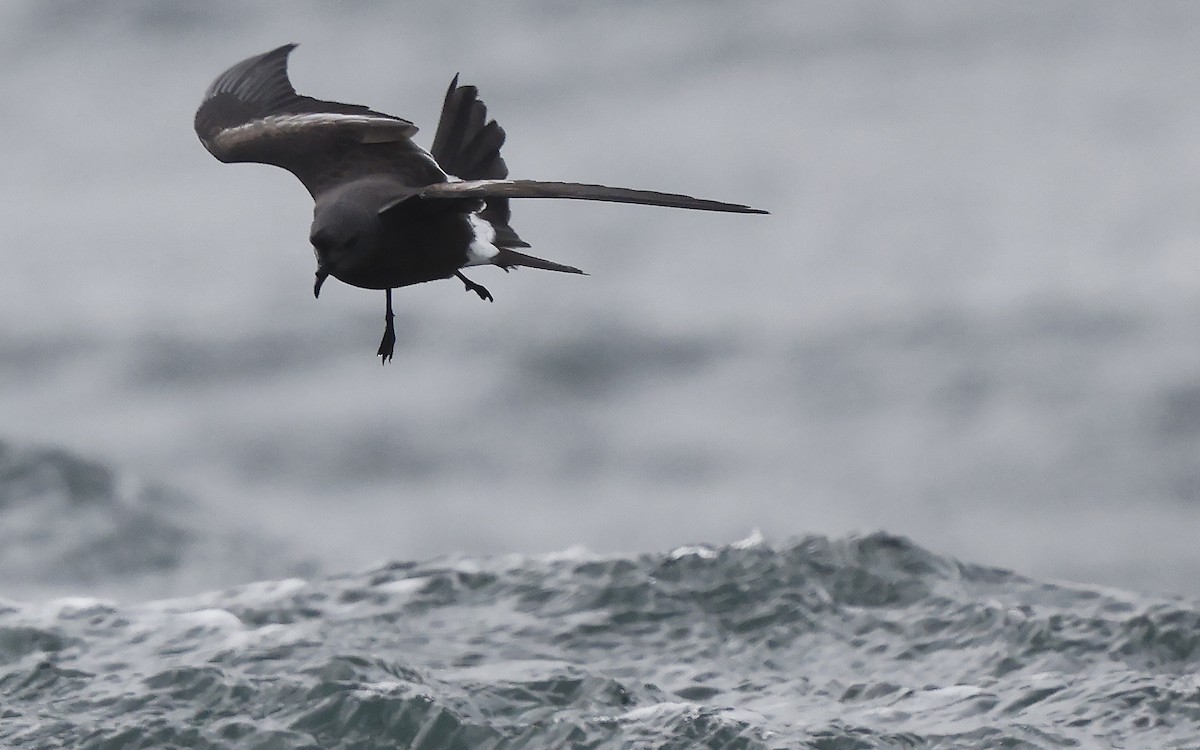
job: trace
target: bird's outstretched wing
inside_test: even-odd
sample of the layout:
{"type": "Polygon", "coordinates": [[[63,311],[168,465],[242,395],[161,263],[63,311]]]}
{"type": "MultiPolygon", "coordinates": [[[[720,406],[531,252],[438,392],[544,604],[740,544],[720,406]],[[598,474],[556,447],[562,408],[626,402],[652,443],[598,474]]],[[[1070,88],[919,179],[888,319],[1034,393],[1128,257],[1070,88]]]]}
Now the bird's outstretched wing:
{"type": "Polygon", "coordinates": [[[280,166],[294,173],[314,195],[329,182],[374,173],[389,173],[418,185],[446,178],[429,154],[412,143],[411,137],[418,129],[409,121],[362,106],[321,100],[297,94],[287,75],[287,59],[296,44],[289,44],[245,60],[224,71],[209,87],[193,121],[201,142],[215,157],[225,162],[256,162],[280,166]]]}
{"type": "Polygon", "coordinates": [[[474,180],[445,182],[427,186],[419,190],[412,196],[395,201],[383,208],[381,212],[407,201],[417,200],[424,201],[477,198],[547,198],[588,200],[659,206],[722,212],[765,214],[769,212],[744,205],[696,198],[685,195],[590,184],[525,180],[474,180]]]}
{"type": "Polygon", "coordinates": [[[463,180],[504,179],[508,177],[508,167],[499,152],[506,139],[506,133],[496,120],[488,118],[488,109],[479,97],[477,87],[470,85],[459,85],[457,74],[450,84],[445,96],[441,115],[430,151],[439,164],[447,173],[463,180]]]}

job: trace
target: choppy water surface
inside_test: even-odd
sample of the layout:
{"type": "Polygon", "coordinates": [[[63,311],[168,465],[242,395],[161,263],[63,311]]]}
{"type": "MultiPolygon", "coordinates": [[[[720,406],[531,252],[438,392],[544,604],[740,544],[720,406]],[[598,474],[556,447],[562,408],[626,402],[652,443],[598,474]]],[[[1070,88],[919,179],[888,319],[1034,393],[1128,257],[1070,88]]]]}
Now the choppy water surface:
{"type": "Polygon", "coordinates": [[[881,534],[840,540],[812,537],[777,547],[755,540],[723,548],[695,547],[630,557],[593,556],[579,551],[540,557],[457,558],[392,564],[334,577],[270,581],[192,597],[123,606],[89,598],[0,604],[0,742],[21,747],[503,748],[694,747],[726,748],[1059,747],[1194,747],[1200,732],[1200,609],[1192,603],[1040,582],[935,555],[901,538],[881,534]]]}
{"type": "Polygon", "coordinates": [[[1005,570],[958,562],[891,534],[776,542],[756,535],[730,546],[684,546],[666,554],[600,555],[578,548],[551,555],[461,556],[383,563],[345,575],[321,571],[319,562],[269,531],[224,528],[186,496],[59,450],[0,446],[0,746],[36,748],[604,748],[1193,747],[1200,732],[1200,609],[1196,602],[1030,579],[1005,570]]]}

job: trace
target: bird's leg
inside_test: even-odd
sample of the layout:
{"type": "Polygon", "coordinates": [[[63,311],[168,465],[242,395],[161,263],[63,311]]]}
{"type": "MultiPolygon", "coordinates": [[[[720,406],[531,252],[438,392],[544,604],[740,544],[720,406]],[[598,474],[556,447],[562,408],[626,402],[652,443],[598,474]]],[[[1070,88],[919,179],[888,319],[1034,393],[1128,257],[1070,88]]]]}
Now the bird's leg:
{"type": "Polygon", "coordinates": [[[493,301],[491,293],[483,286],[468,279],[460,272],[456,271],[455,274],[465,285],[466,291],[471,292],[475,292],[482,300],[493,301]]]}
{"type": "Polygon", "coordinates": [[[322,286],[329,274],[329,273],[322,268],[318,267],[316,274],[315,282],[313,292],[314,290],[314,297],[319,298],[319,294],[322,286]]]}
{"type": "Polygon", "coordinates": [[[392,291],[390,288],[386,290],[386,313],[385,317],[386,323],[385,331],[377,354],[381,357],[381,364],[385,364],[392,359],[396,337],[394,326],[394,316],[392,306],[392,291]]]}

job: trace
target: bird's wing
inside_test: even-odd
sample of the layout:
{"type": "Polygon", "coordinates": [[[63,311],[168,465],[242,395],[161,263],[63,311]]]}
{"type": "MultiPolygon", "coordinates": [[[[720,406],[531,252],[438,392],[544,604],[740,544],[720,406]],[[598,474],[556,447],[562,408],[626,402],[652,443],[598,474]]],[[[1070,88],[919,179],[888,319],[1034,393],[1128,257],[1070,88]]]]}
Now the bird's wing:
{"type": "Polygon", "coordinates": [[[405,201],[428,201],[478,198],[548,198],[590,200],[724,212],[763,214],[768,212],[748,206],[696,198],[684,195],[590,184],[525,180],[474,180],[443,182],[429,185],[417,191],[411,196],[394,201],[383,208],[381,213],[405,201]]]}
{"type": "Polygon", "coordinates": [[[297,94],[287,75],[287,59],[296,44],[289,44],[238,63],[220,75],[208,89],[194,119],[195,130],[204,146],[217,158],[225,162],[257,162],[279,166],[295,173],[314,195],[329,181],[348,179],[372,173],[390,174],[418,185],[446,178],[431,156],[409,139],[418,129],[409,121],[362,106],[321,100],[297,94]]]}
{"type": "MultiPolygon", "coordinates": [[[[447,90],[442,111],[430,152],[441,168],[451,175],[462,180],[486,180],[507,179],[509,172],[500,151],[506,139],[505,131],[495,119],[489,119],[487,107],[479,97],[477,87],[470,85],[458,85],[457,74],[447,90]]],[[[529,243],[524,242],[510,225],[511,214],[508,197],[488,197],[477,214],[489,223],[497,234],[493,243],[500,247],[527,247],[529,243]]],[[[469,206],[477,201],[466,201],[469,206]]]]}
{"type": "Polygon", "coordinates": [[[506,139],[505,130],[493,119],[489,120],[487,108],[478,95],[478,89],[471,85],[458,85],[457,74],[450,84],[445,96],[441,115],[430,151],[441,167],[448,173],[463,180],[504,179],[508,177],[508,168],[499,153],[506,139]]]}

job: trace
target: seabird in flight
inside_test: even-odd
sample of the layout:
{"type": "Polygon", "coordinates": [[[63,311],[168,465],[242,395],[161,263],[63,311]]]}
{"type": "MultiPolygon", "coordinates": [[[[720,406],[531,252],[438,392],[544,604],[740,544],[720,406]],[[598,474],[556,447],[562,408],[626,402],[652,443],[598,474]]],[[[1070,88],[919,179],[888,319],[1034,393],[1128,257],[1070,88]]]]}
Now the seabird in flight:
{"type": "Polygon", "coordinates": [[[206,149],[222,162],[255,162],[280,166],[297,176],[316,202],[310,236],[317,262],[315,296],[328,276],[361,288],[386,291],[386,328],[378,353],[385,364],[392,357],[395,340],[391,292],[399,287],[455,276],[483,300],[493,300],[489,290],[463,276],[461,269],[475,265],[522,266],[578,274],[580,269],[525,254],[520,250],[529,247],[510,226],[509,198],[560,198],[618,202],[737,213],[767,213],[749,206],[699,199],[683,195],[577,183],[507,179],[509,170],[499,153],[506,133],[488,114],[474,86],[459,86],[457,76],[450,84],[430,151],[411,141],[418,128],[407,120],[356,105],[325,101],[297,94],[287,76],[287,59],[296,45],[289,44],[238,63],[220,75],[208,89],[194,119],[195,130],[206,149]]]}

